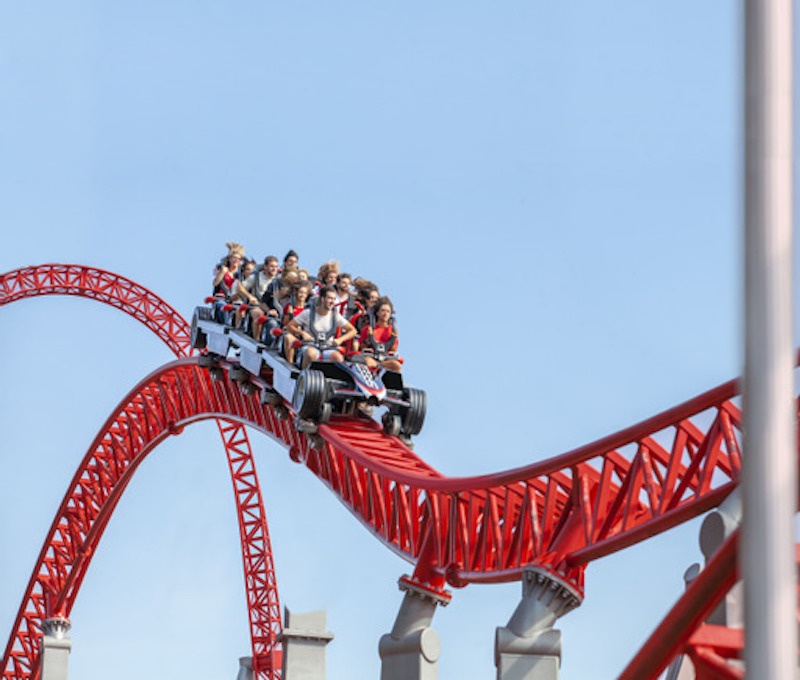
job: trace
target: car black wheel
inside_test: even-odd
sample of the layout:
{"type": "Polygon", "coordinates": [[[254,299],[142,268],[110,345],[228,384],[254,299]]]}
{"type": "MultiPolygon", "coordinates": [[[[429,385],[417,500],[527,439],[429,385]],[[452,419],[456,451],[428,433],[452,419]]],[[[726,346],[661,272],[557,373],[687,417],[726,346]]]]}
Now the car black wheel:
{"type": "Polygon", "coordinates": [[[293,406],[296,413],[300,418],[318,420],[325,402],[326,390],[326,380],[324,374],[320,371],[312,369],[304,369],[297,378],[293,399],[293,406]]]}
{"type": "Polygon", "coordinates": [[[405,410],[402,416],[402,433],[409,436],[418,434],[421,430],[423,426],[426,412],[427,402],[426,393],[422,390],[415,388],[406,388],[403,392],[405,400],[409,402],[409,406],[405,410]]]}

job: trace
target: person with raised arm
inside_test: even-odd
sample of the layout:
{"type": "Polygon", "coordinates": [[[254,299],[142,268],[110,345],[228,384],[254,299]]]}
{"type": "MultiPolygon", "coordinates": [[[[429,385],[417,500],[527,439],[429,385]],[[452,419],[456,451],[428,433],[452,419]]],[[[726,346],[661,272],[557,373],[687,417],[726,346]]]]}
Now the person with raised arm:
{"type": "Polygon", "coordinates": [[[247,299],[237,275],[245,254],[245,247],[235,242],[227,242],[228,255],[223,258],[215,270],[213,281],[213,295],[215,299],[214,305],[217,317],[224,307],[237,301],[247,299]]]}

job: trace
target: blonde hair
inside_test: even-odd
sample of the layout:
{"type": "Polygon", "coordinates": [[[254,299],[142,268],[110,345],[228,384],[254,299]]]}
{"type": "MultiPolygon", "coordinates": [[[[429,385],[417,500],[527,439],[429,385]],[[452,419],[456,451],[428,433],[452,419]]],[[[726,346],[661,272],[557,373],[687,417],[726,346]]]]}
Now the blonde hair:
{"type": "Polygon", "coordinates": [[[228,257],[233,255],[237,255],[244,259],[245,253],[245,247],[242,245],[235,242],[227,242],[226,245],[228,249],[228,257]]]}

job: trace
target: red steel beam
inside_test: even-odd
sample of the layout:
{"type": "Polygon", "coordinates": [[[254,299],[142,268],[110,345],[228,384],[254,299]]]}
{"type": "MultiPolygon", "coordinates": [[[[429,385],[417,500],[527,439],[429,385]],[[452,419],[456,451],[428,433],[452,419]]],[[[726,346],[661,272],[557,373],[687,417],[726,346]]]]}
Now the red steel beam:
{"type": "MultiPolygon", "coordinates": [[[[293,460],[304,463],[389,547],[417,565],[416,571],[437,584],[445,579],[454,585],[515,580],[531,565],[548,570],[582,591],[583,568],[589,561],[683,522],[717,504],[739,482],[741,413],[736,402],[738,383],[730,382],[640,424],[547,461],[495,474],[466,478],[446,478],[371,421],[340,417],[320,427],[321,440],[297,432],[280,410],[262,404],[225,378],[215,382],[192,361],[183,360],[164,367],[141,383],[108,421],[89,453],[56,521],[27,593],[14,649],[33,648],[24,626],[46,610],[43,600],[68,612],[97,541],[139,460],[166,436],[179,433],[184,425],[203,418],[222,417],[252,425],[286,445],[293,460]]],[[[220,361],[220,368],[231,369],[231,362],[220,361]]],[[[256,387],[266,386],[264,378],[257,378],[256,387]]]]}
{"type": "MultiPolygon", "coordinates": [[[[229,462],[239,525],[246,595],[248,607],[254,675],[259,680],[276,680],[280,677],[281,661],[281,645],[277,639],[282,627],[277,585],[266,517],[249,440],[243,424],[220,419],[217,423],[229,462]]],[[[107,304],[128,314],[152,330],[179,357],[190,356],[191,350],[188,324],[178,312],[163,300],[139,284],[119,275],[96,268],[70,264],[47,264],[19,269],[0,275],[0,306],[32,297],[48,295],[69,295],[88,298],[107,304]]],[[[54,612],[43,598],[30,604],[38,613],[38,618],[25,619],[29,628],[23,637],[9,641],[3,661],[4,677],[23,678],[37,673],[36,658],[41,631],[41,622],[54,612]],[[25,653],[14,656],[14,643],[25,653]],[[10,663],[14,670],[7,671],[10,663]]],[[[55,557],[66,559],[63,544],[55,544],[49,547],[55,557]]],[[[101,502],[104,488],[102,484],[96,489],[86,489],[98,494],[97,503],[101,502]]],[[[112,458],[108,461],[109,469],[117,469],[117,460],[112,458]]],[[[102,477],[106,472],[101,469],[96,472],[102,477]]]]}
{"type": "Polygon", "coordinates": [[[711,613],[739,578],[737,560],[739,533],[737,529],[725,542],[715,554],[709,563],[690,584],[680,599],[618,678],[621,680],[645,680],[657,677],[680,652],[690,632],[695,630],[711,613]]]}

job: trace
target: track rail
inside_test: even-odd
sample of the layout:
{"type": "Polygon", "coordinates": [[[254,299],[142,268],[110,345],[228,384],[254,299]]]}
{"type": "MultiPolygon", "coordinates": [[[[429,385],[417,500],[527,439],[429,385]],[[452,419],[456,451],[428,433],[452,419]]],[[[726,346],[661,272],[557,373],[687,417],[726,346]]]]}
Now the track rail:
{"type": "Polygon", "coordinates": [[[617,434],[543,462],[497,474],[467,478],[445,478],[433,469],[403,460],[402,466],[378,459],[370,452],[379,448],[380,433],[344,422],[319,428],[329,446],[321,453],[310,454],[306,464],[342,497],[385,542],[409,558],[417,558],[422,538],[430,539],[430,564],[422,565],[426,573],[438,573],[456,587],[468,583],[519,580],[523,568],[535,564],[570,582],[582,591],[583,566],[589,562],[671,528],[717,505],[737,484],[741,466],[741,413],[735,402],[739,384],[733,380],[686,403],[617,434]],[[350,500],[356,488],[361,494],[358,504],[350,500]]]}
{"type": "MultiPolygon", "coordinates": [[[[281,612],[266,516],[249,440],[243,424],[219,418],[217,424],[226,451],[237,508],[255,677],[259,680],[276,680],[280,678],[281,645],[276,638],[281,630],[281,612]]],[[[32,297],[51,295],[71,295],[99,301],[125,312],[152,330],[179,358],[191,354],[189,327],[185,319],[163,300],[142,286],[122,276],[98,269],[75,264],[46,264],[16,270],[0,275],[0,306],[32,297]]],[[[50,608],[54,605],[26,594],[0,667],[4,679],[38,677],[38,649],[43,619],[63,613],[50,608]]],[[[57,546],[45,544],[41,555],[57,550],[57,546]]],[[[29,587],[37,576],[34,572],[29,587]]]]}
{"type": "Polygon", "coordinates": [[[244,422],[286,445],[294,459],[305,464],[388,546],[412,562],[418,561],[424,541],[433,540],[432,558],[425,571],[457,583],[518,580],[523,568],[536,564],[568,580],[589,559],[665,529],[716,504],[734,485],[738,448],[717,433],[734,408],[726,398],[735,387],[730,384],[683,408],[714,404],[716,416],[704,435],[688,424],[680,408],[643,424],[647,433],[631,443],[632,455],[624,456],[630,436],[625,433],[545,462],[495,475],[466,478],[445,478],[396,439],[386,437],[376,423],[359,419],[336,417],[319,431],[320,438],[297,432],[280,408],[262,404],[257,394],[248,395],[225,371],[217,381],[192,358],[165,365],[140,384],[111,416],[84,460],[61,509],[38,572],[28,594],[36,604],[50,599],[49,611],[69,610],[96,542],[136,466],[164,437],[180,433],[185,425],[201,419],[224,417],[244,422]],[[672,458],[663,446],[656,446],[651,427],[670,425],[677,431],[672,458]],[[656,493],[656,479],[665,488],[656,493]]]}
{"type": "Polygon", "coordinates": [[[17,269],[0,275],[0,306],[31,297],[50,295],[67,295],[93,299],[119,309],[128,314],[149,328],[164,341],[177,357],[189,356],[192,352],[189,335],[189,326],[184,318],[172,307],[162,299],[139,284],[125,277],[101,269],[73,264],[44,264],[17,269]]]}
{"type": "Polygon", "coordinates": [[[717,551],[709,563],[700,573],[620,676],[618,680],[637,680],[641,678],[656,678],[666,669],[671,660],[681,653],[687,654],[692,660],[697,680],[716,680],[744,678],[743,668],[729,665],[727,659],[743,660],[744,630],[703,623],[740,578],[737,560],[740,530],[736,530],[717,551]]]}
{"type": "Polygon", "coordinates": [[[158,369],[135,388],[109,418],[81,464],[56,518],[30,582],[12,640],[14,650],[34,654],[40,619],[48,613],[69,612],[96,545],[130,477],[144,457],[166,437],[180,433],[185,425],[210,417],[255,427],[288,447],[292,459],[305,465],[387,546],[417,566],[414,578],[433,587],[516,580],[532,565],[547,571],[582,593],[583,571],[589,562],[671,528],[716,506],[738,484],[741,466],[741,414],[738,402],[738,383],[734,380],[628,429],[546,461],[495,474],[464,478],[446,478],[396,439],[385,436],[378,425],[365,419],[336,417],[314,436],[296,432],[284,406],[261,404],[259,388],[268,386],[263,377],[241,384],[228,377],[235,363],[220,359],[213,374],[193,359],[182,359],[158,369]]]}

